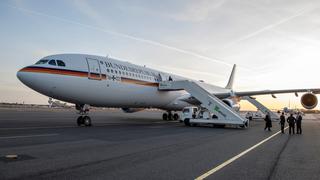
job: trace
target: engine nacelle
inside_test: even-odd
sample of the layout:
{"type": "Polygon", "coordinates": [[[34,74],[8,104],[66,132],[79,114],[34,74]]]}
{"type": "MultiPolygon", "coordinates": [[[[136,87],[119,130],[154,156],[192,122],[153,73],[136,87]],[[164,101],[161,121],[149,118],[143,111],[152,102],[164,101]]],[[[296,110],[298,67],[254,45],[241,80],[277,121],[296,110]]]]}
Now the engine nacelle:
{"type": "Polygon", "coordinates": [[[126,113],[133,113],[138,112],[144,110],[144,108],[120,108],[126,113]]]}
{"type": "Polygon", "coordinates": [[[236,104],[232,99],[223,99],[222,101],[227,105],[233,109],[238,112],[239,110],[240,112],[240,106],[237,102],[236,104]]]}
{"type": "Polygon", "coordinates": [[[304,94],[301,98],[301,102],[302,106],[306,109],[314,109],[318,104],[318,100],[316,95],[312,93],[308,93],[304,94]]]}

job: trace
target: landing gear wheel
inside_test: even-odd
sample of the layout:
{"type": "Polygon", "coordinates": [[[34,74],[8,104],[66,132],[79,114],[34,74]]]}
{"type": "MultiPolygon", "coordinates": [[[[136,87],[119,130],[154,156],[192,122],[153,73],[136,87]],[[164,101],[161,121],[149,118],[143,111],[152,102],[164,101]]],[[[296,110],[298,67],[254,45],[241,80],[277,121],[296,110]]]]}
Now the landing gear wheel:
{"type": "Polygon", "coordinates": [[[168,119],[169,121],[173,120],[173,116],[172,113],[169,113],[168,115],[168,119]]]}
{"type": "Polygon", "coordinates": [[[173,116],[173,118],[175,121],[179,120],[180,117],[179,116],[176,112],[173,116]]]}
{"type": "Polygon", "coordinates": [[[167,113],[163,113],[162,119],[166,121],[168,120],[168,114],[167,113]]]}
{"type": "Polygon", "coordinates": [[[84,120],[83,116],[79,116],[77,120],[77,125],[80,126],[83,124],[84,124],[84,120]]]}
{"type": "Polygon", "coordinates": [[[83,116],[83,124],[86,126],[92,126],[91,122],[91,118],[89,116],[85,116],[84,118],[83,116]]]}

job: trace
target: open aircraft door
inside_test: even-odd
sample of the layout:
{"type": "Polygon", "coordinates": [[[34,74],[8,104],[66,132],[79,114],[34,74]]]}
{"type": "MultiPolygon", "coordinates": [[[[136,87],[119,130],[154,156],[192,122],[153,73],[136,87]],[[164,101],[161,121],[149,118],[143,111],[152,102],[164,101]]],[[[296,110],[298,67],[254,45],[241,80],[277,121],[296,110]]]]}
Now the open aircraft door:
{"type": "Polygon", "coordinates": [[[95,59],[87,58],[86,61],[87,59],[88,69],[88,78],[94,80],[102,80],[101,70],[100,66],[99,61],[95,59]]]}
{"type": "Polygon", "coordinates": [[[163,81],[167,81],[171,79],[171,77],[168,77],[166,74],[160,73],[158,74],[158,78],[160,82],[163,81]]]}

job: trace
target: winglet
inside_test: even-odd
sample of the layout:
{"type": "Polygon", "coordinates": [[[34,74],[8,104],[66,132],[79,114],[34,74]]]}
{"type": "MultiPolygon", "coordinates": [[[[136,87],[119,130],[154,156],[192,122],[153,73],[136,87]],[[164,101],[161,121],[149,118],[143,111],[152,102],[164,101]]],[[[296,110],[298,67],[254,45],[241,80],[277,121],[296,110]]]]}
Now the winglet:
{"type": "Polygon", "coordinates": [[[233,89],[234,80],[236,71],[236,64],[234,64],[230,77],[227,85],[225,88],[228,89],[233,89]]]}

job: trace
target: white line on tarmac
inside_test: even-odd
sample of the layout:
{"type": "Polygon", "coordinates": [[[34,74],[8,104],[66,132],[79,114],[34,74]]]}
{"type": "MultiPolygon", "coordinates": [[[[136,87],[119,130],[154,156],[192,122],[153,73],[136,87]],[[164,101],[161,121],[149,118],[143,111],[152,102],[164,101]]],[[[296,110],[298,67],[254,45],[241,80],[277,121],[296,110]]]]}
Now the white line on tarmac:
{"type": "Polygon", "coordinates": [[[30,135],[18,136],[14,136],[0,137],[0,141],[2,139],[12,139],[21,138],[25,138],[40,137],[44,137],[53,136],[57,136],[60,134],[40,134],[38,135],[30,135]]]}
{"type": "MultiPolygon", "coordinates": [[[[226,166],[230,164],[238,159],[248,153],[254,149],[258,147],[264,143],[268,141],[274,137],[281,133],[281,131],[278,131],[278,132],[265,139],[253,146],[237,155],[226,161],[212,169],[200,176],[195,179],[196,180],[202,180],[206,178],[220,170],[226,166]]],[[[286,129],[289,127],[284,128],[286,129]]]]}

